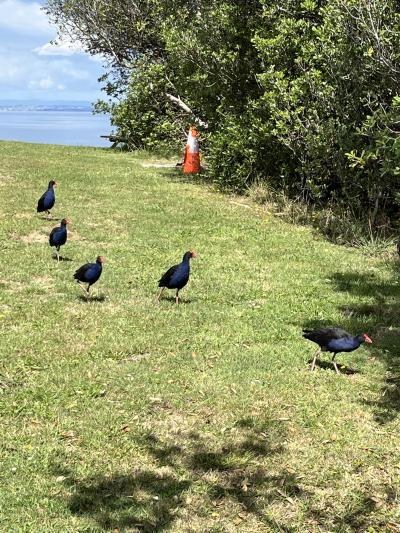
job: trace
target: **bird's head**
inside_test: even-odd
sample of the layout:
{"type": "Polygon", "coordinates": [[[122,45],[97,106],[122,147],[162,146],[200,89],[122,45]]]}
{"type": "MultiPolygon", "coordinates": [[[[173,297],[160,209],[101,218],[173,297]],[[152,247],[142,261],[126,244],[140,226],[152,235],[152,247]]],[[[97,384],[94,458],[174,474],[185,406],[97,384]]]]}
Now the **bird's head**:
{"type": "Polygon", "coordinates": [[[63,218],[61,221],[61,225],[65,226],[69,224],[71,224],[71,220],[67,218],[63,218]]]}
{"type": "Polygon", "coordinates": [[[191,251],[189,251],[185,252],[183,259],[185,260],[186,259],[196,258],[197,257],[197,253],[193,250],[191,251]]]}
{"type": "Polygon", "coordinates": [[[367,335],[369,334],[363,333],[362,335],[363,341],[369,344],[371,344],[373,342],[369,336],[367,335]]]}
{"type": "Polygon", "coordinates": [[[105,259],[104,256],[98,256],[96,260],[97,263],[101,264],[105,263],[105,259]]]}
{"type": "Polygon", "coordinates": [[[49,183],[49,188],[54,187],[55,187],[59,184],[54,180],[51,180],[49,183]]]}

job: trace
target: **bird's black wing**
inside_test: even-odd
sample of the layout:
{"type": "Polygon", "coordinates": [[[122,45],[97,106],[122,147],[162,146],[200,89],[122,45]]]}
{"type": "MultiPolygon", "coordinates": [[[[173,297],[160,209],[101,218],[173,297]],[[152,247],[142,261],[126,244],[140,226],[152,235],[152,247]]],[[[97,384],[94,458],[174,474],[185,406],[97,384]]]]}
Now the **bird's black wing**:
{"type": "Polygon", "coordinates": [[[53,246],[55,245],[54,240],[54,236],[60,228],[57,226],[52,229],[49,236],[49,242],[51,246],[53,246]]]}
{"type": "Polygon", "coordinates": [[[320,328],[315,330],[303,329],[303,337],[314,342],[316,342],[321,345],[326,345],[330,341],[334,339],[340,339],[348,337],[351,337],[349,333],[341,329],[337,328],[320,328]]]}
{"type": "Polygon", "coordinates": [[[92,263],[88,263],[83,265],[78,269],[76,271],[74,274],[74,278],[78,280],[79,281],[85,281],[85,276],[86,272],[94,265],[92,263]]]}
{"type": "Polygon", "coordinates": [[[37,212],[41,212],[45,210],[44,203],[45,198],[47,190],[40,198],[38,201],[37,208],[37,212]]]}
{"type": "Polygon", "coordinates": [[[158,286],[161,287],[167,286],[173,275],[176,271],[179,266],[180,265],[174,265],[165,272],[159,281],[159,282],[158,286]]]}

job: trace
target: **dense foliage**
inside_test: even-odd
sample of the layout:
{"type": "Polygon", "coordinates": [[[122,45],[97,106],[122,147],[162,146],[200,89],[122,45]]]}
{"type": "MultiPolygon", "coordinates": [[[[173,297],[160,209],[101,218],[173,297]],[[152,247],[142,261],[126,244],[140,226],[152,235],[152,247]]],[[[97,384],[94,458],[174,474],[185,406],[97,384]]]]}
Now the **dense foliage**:
{"type": "Polygon", "coordinates": [[[91,53],[101,53],[107,58],[109,69],[105,77],[107,94],[117,101],[98,104],[99,108],[111,110],[114,125],[125,135],[130,134],[133,146],[152,148],[161,142],[174,147],[181,141],[183,130],[191,118],[165,97],[167,92],[179,97],[209,124],[204,132],[211,177],[222,186],[241,191],[256,180],[292,197],[319,203],[331,202],[350,210],[353,216],[367,219],[372,230],[395,225],[399,201],[400,147],[398,137],[400,129],[400,6],[395,0],[208,0],[149,0],[138,2],[131,0],[48,0],[47,11],[63,31],[80,40],[91,53]]]}

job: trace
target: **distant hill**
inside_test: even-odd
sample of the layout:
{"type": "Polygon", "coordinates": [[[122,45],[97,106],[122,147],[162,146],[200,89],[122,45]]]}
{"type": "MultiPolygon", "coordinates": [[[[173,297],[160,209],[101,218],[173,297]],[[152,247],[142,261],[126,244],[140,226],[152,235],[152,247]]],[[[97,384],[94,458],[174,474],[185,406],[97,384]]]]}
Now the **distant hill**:
{"type": "Polygon", "coordinates": [[[92,111],[92,105],[90,102],[78,101],[54,101],[52,102],[36,101],[0,100],[0,112],[11,111],[81,111],[88,112],[92,111]]]}

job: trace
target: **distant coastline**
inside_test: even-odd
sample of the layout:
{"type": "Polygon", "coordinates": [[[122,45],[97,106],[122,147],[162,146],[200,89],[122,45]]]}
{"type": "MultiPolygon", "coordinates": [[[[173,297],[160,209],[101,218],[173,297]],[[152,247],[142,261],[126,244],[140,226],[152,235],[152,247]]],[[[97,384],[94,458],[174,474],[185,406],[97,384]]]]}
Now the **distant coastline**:
{"type": "Polygon", "coordinates": [[[87,107],[73,106],[69,107],[65,106],[27,106],[23,105],[17,106],[0,106],[0,112],[9,112],[18,111],[25,112],[23,111],[35,112],[33,111],[41,112],[45,111],[52,112],[64,112],[62,111],[69,112],[90,112],[92,111],[91,107],[87,107]]]}
{"type": "Polygon", "coordinates": [[[92,112],[92,104],[89,102],[72,102],[64,101],[50,102],[28,101],[0,101],[0,112],[8,112],[17,111],[22,112],[27,111],[28,112],[36,111],[40,112],[47,111],[61,112],[65,111],[72,112],[92,112]]]}

